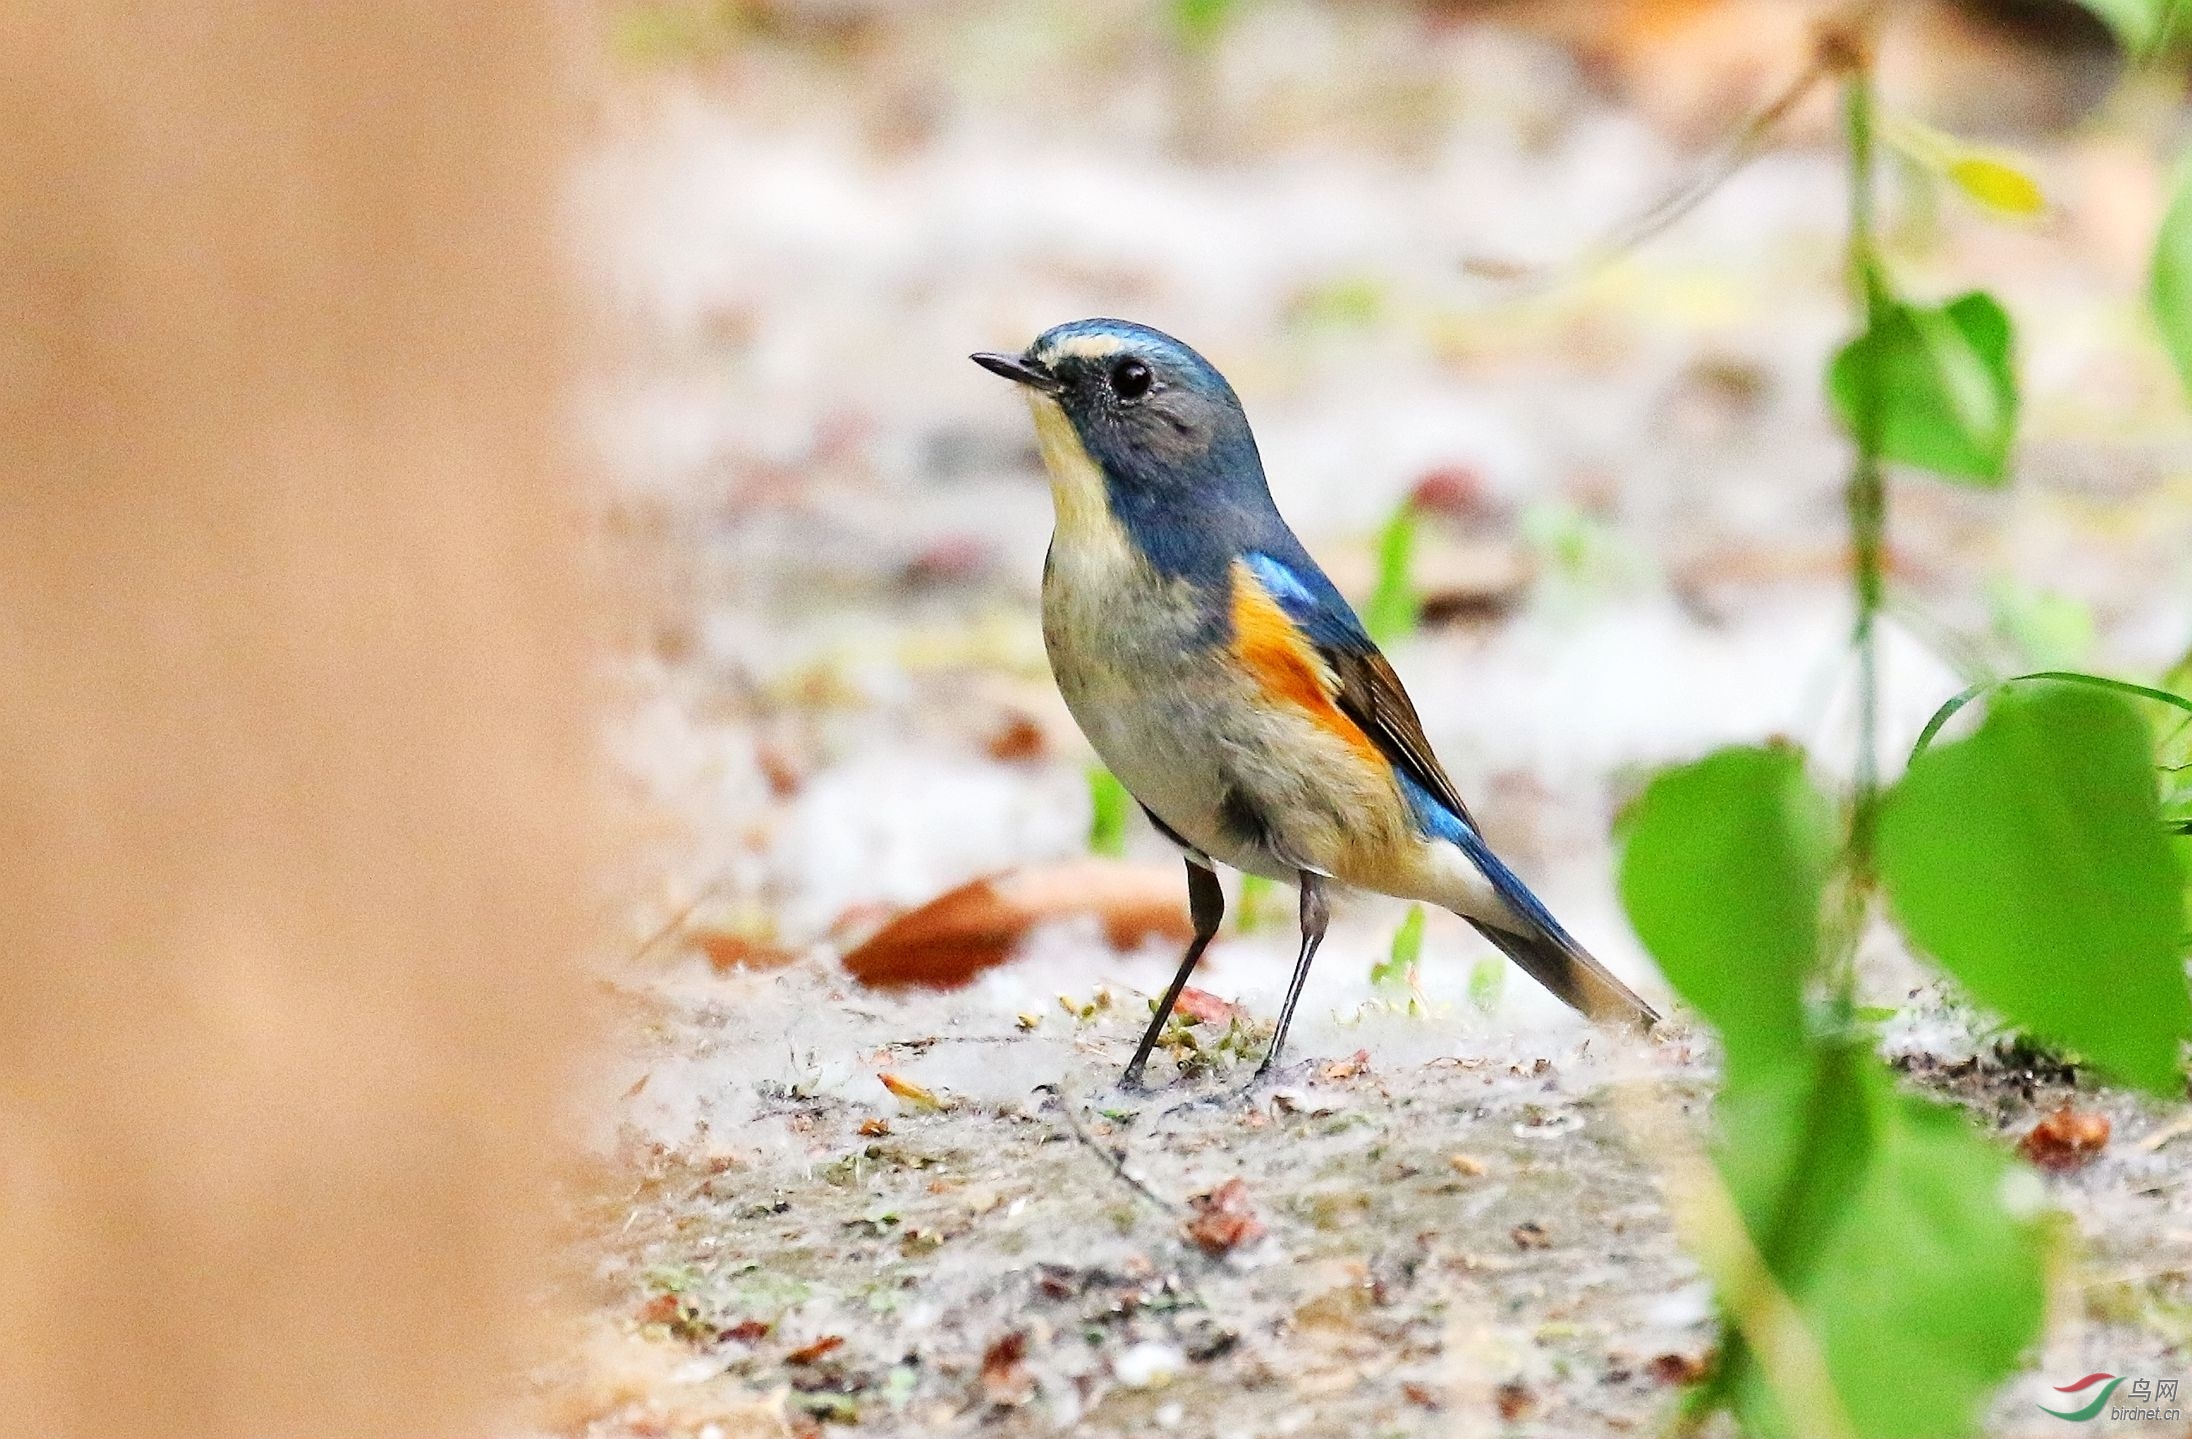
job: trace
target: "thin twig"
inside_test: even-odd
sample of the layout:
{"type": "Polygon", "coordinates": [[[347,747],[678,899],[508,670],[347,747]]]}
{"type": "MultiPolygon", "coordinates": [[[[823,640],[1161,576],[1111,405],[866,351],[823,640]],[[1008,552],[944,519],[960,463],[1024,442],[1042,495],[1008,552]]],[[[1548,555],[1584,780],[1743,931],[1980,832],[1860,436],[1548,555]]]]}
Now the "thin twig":
{"type": "Polygon", "coordinates": [[[635,963],[684,929],[699,907],[718,893],[727,881],[727,876],[719,876],[702,887],[691,901],[678,910],[661,926],[640,943],[628,957],[627,963],[635,963]]]}
{"type": "Polygon", "coordinates": [[[1114,1150],[1097,1142],[1082,1124],[1076,1112],[1077,1104],[1056,1085],[1044,1085],[1038,1087],[1049,1092],[1064,1118],[1071,1135],[1076,1141],[1096,1155],[1115,1176],[1142,1198],[1171,1217],[1185,1219],[1188,1213],[1185,1207],[1165,1198],[1126,1168],[1123,1150],[1114,1150]]]}
{"type": "Polygon", "coordinates": [[[1775,136],[1788,117],[1835,68],[1830,48],[1816,45],[1807,64],[1782,91],[1738,126],[1699,171],[1565,262],[1536,265],[1477,257],[1464,259],[1462,266],[1467,272],[1507,283],[1515,296],[1543,293],[1590,276],[1625,258],[1687,217],[1752,162],[1770,150],[1775,136]]]}
{"type": "MultiPolygon", "coordinates": [[[[1858,721],[1850,827],[1843,858],[1845,884],[1842,943],[1831,967],[1834,1001],[1845,1020],[1855,1005],[1857,946],[1861,943],[1875,885],[1879,778],[1880,687],[1878,622],[1886,597],[1885,548],[1887,497],[1882,449],[1885,401],[1877,357],[1859,368],[1853,429],[1856,451],[1845,492],[1853,552],[1858,721]]],[[[1871,7],[1858,7],[1844,25],[1821,33],[1820,54],[1830,55],[1843,84],[1843,104],[1849,160],[1848,284],[1866,337],[1879,335],[1892,304],[1878,249],[1871,7]]]]}
{"type": "Polygon", "coordinates": [[[2192,1112],[2182,1115],[2147,1135],[2137,1142],[2136,1147],[2145,1153],[2153,1153],[2179,1138],[2192,1132],[2192,1112]]]}

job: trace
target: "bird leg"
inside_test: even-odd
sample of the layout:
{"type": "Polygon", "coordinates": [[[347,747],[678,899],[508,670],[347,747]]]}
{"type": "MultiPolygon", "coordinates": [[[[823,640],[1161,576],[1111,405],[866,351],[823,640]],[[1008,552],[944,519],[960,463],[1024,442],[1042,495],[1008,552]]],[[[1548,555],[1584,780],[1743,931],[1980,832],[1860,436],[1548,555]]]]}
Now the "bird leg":
{"type": "Polygon", "coordinates": [[[1191,858],[1186,859],[1190,912],[1195,932],[1175,977],[1156,1008],[1154,1015],[1123,1075],[1121,1087],[1131,1090],[1141,1088],[1144,1067],[1154,1046],[1200,958],[1222,923],[1225,907],[1223,891],[1213,870],[1191,858]]]}
{"type": "Polygon", "coordinates": [[[1301,947],[1272,1043],[1255,1076],[1260,1079],[1271,1070],[1281,1051],[1314,957],[1324,937],[1329,917],[1329,908],[1321,876],[1305,870],[1299,873],[1301,947]]]}

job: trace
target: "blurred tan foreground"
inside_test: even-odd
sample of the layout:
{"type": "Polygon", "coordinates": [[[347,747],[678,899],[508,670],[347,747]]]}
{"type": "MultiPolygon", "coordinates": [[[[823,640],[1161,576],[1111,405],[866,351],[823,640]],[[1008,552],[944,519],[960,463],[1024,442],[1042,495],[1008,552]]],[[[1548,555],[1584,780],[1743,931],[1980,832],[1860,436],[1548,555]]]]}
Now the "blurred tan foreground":
{"type": "Polygon", "coordinates": [[[526,1287],[541,1152],[572,1038],[588,800],[578,537],[559,429],[566,333],[558,310],[555,212],[566,106],[552,7],[538,3],[120,5],[79,0],[11,0],[0,23],[0,660],[0,1433],[16,1436],[435,1435],[483,1424],[526,1287]]]}

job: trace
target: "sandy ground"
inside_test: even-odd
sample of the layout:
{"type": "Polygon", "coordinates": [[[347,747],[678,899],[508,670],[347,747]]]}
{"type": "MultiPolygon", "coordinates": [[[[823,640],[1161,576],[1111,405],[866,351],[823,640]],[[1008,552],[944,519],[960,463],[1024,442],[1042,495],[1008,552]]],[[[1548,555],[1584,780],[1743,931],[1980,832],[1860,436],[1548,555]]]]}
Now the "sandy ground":
{"type": "MultiPolygon", "coordinates": [[[[1753,166],[1681,227],[1610,269],[1525,297],[1469,274],[1465,257],[1564,258],[1686,175],[1696,159],[1542,39],[1367,7],[1342,16],[1273,0],[1194,73],[1114,22],[1051,6],[945,6],[865,31],[774,34],[701,62],[635,67],[578,194],[631,359],[597,387],[597,432],[616,476],[611,555],[650,584],[617,750],[649,841],[631,943],[685,922],[609,978],[633,1035],[592,1117],[606,1198],[572,1203],[594,1341],[543,1382],[559,1432],[1194,1435],[1596,1433],[1655,1427],[1709,1343],[1708,1294],[1673,1240],[1638,1109],[1701,1125],[1715,1074],[1709,1040],[1594,1037],[1518,976],[1471,994],[1485,952],[1456,920],[1432,917],[1416,1013],[1370,988],[1400,910],[1368,898],[1343,907],[1309,990],[1286,1081],[1249,1100],[1220,1072],[1129,1100],[1110,1088],[1173,957],[1161,941],[1121,955],[1088,919],[1038,928],[1015,961],[957,995],[892,998],[852,986],[837,959],[882,917],[980,874],[1075,856],[1087,833],[1086,752],[1047,684],[1033,604],[1049,513],[1021,406],[963,357],[1087,313],[1119,313],[1176,331],[1210,353],[1242,391],[1282,505],[1346,590],[1366,591],[1375,526],[1427,474],[1467,501],[1429,527],[1425,579],[1471,603],[1392,651],[1441,753],[1500,849],[1609,963],[1664,998],[1612,898],[1610,821],[1650,769],[1727,741],[1791,735],[1838,772],[1851,746],[1839,492],[1845,454],[1818,395],[1823,361],[1845,325],[1836,265],[1842,182],[1833,154],[1800,145],[1753,166]],[[1213,1257],[1182,1233],[1192,1200],[1237,1177],[1264,1236],[1213,1257]],[[938,1113],[890,1097],[883,1072],[946,1096],[938,1113]]],[[[2042,224],[2005,228],[1946,196],[1897,230],[1898,265],[1922,294],[1992,286],[2019,322],[2027,409],[2015,485],[1993,495],[1898,479],[1893,527],[1902,616],[1887,643],[1888,747],[1896,755],[1968,668],[2060,661],[2152,673],[2192,639],[2192,430],[2136,306],[2163,169],[2135,120],[2112,113],[2070,133],[2019,137],[2057,208],[2042,224]],[[2042,594],[2074,601],[2091,632],[2034,622],[2042,594]]],[[[2166,1111],[2079,1089],[2117,1121],[2108,1152],[2049,1192],[2066,1215],[2059,1311],[2030,1375],[2004,1391],[1988,1433],[2048,1433],[2034,1400],[2086,1371],[2185,1376],[2192,1219],[2166,1111]]],[[[2012,1135],[2065,1091],[1984,1049],[1884,931],[1867,949],[1867,987],[1914,1082],[2012,1135]]],[[[1199,983],[1269,1022],[1292,950],[1284,892],[1254,930],[1228,933],[1199,983]]],[[[1136,821],[1134,860],[1172,864],[1136,821]]]]}

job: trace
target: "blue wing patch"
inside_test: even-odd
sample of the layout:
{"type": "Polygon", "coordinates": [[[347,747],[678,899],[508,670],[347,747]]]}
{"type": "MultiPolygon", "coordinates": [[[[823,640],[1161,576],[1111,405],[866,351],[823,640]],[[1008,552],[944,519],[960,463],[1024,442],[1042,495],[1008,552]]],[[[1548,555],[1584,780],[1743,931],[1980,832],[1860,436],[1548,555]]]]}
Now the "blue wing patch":
{"type": "Polygon", "coordinates": [[[1291,620],[1318,646],[1353,654],[1372,653],[1375,648],[1355,613],[1321,570],[1305,555],[1293,563],[1263,552],[1251,552],[1242,557],[1291,620]]]}

